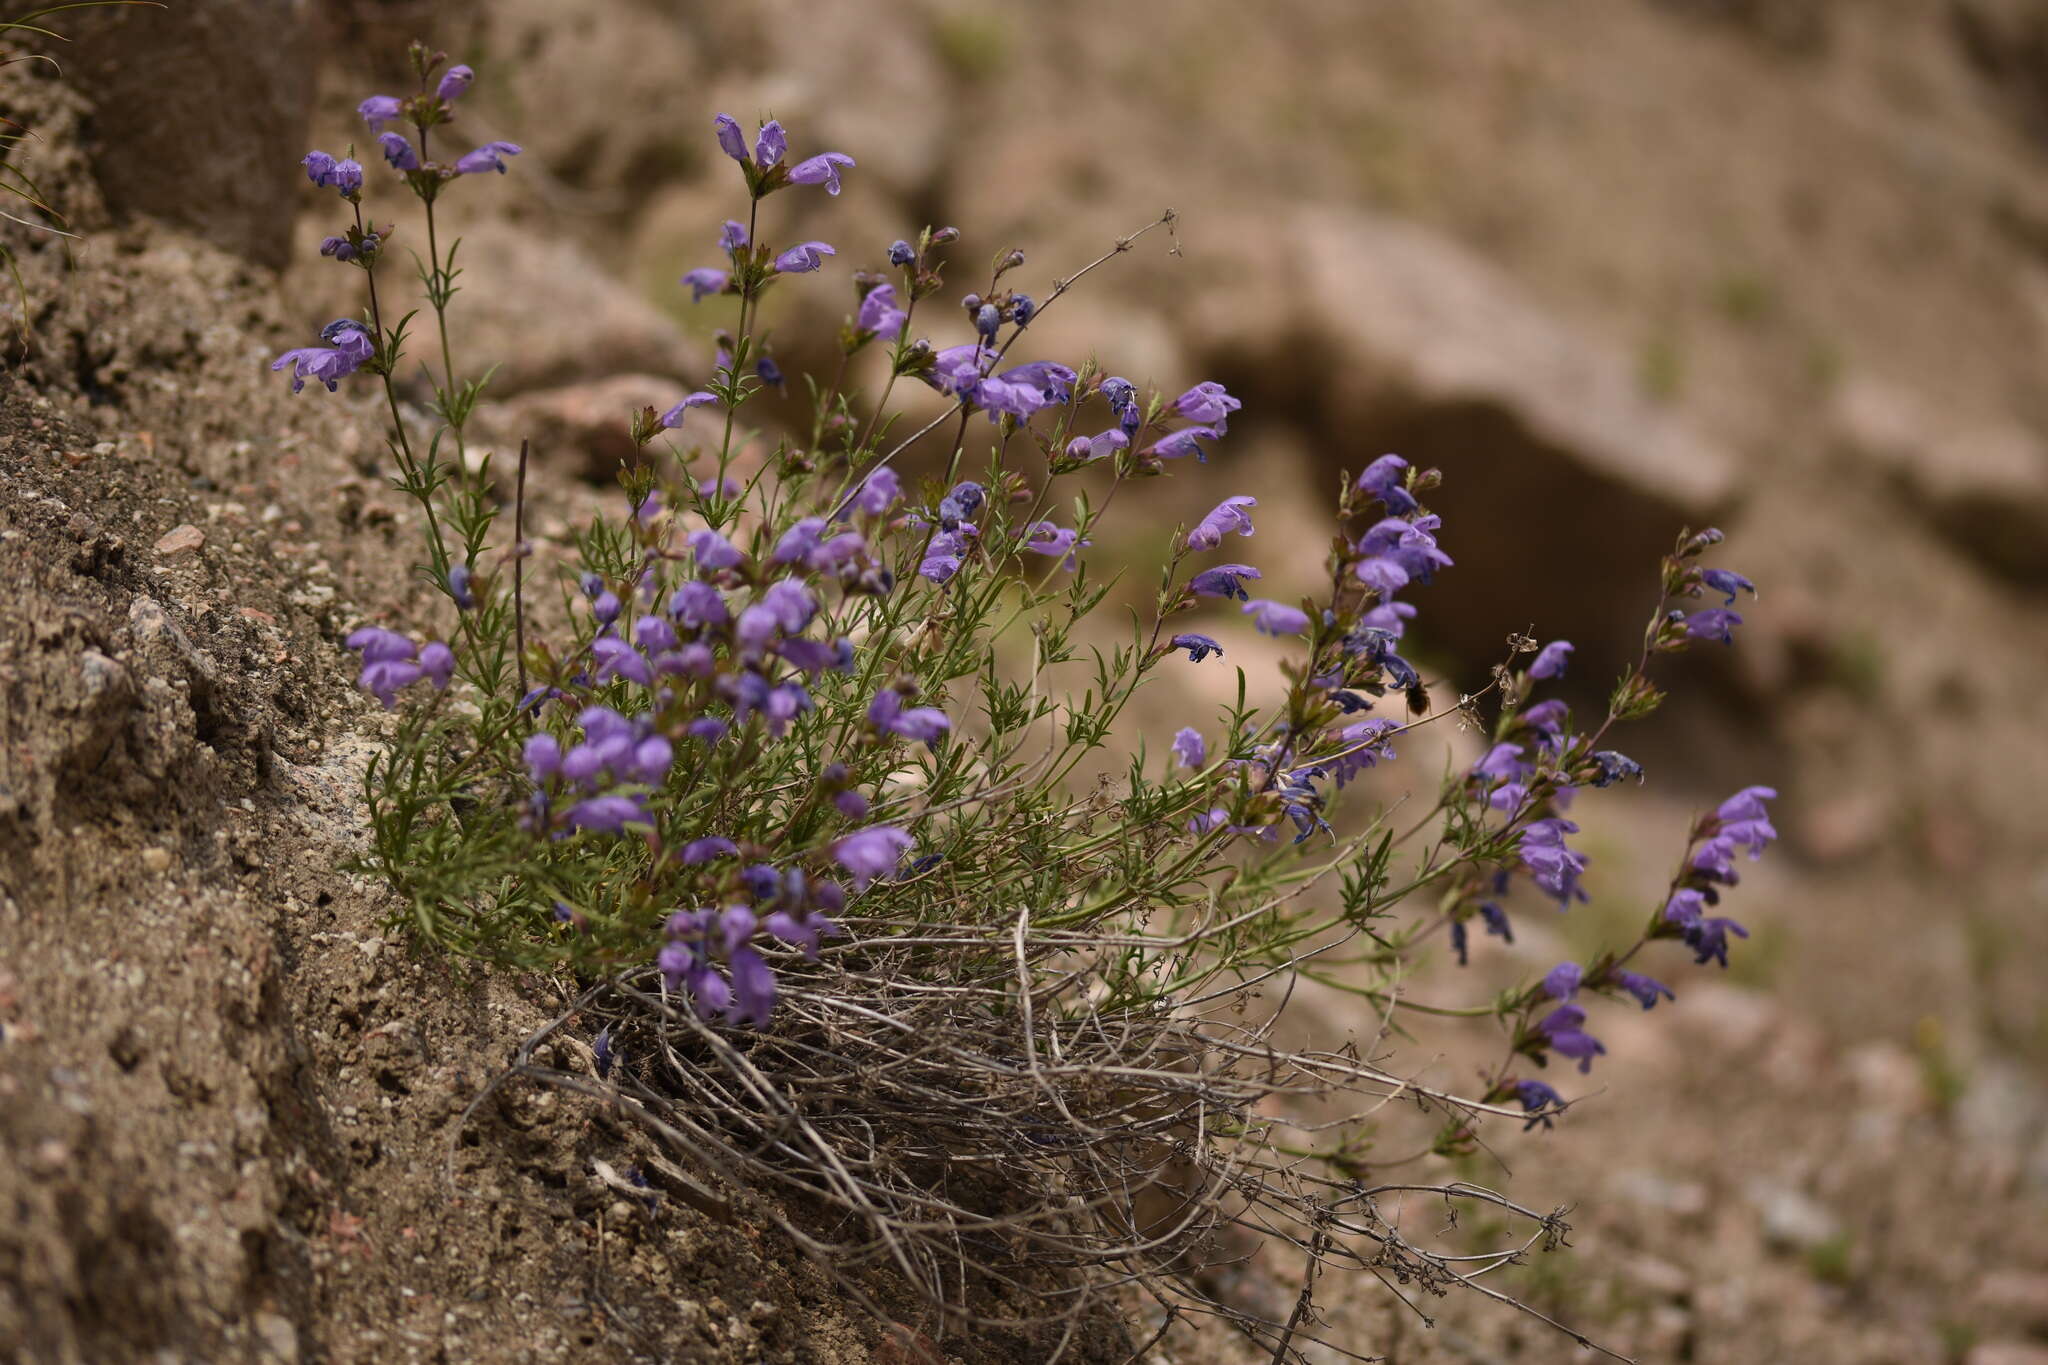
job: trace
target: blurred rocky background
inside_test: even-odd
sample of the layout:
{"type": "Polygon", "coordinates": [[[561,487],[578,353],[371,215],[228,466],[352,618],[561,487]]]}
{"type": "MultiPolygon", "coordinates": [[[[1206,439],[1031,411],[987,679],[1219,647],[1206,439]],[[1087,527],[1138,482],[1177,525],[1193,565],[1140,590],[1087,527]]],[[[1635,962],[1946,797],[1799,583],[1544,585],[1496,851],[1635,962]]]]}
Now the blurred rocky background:
{"type": "MultiPolygon", "coordinates": [[[[547,995],[532,983],[499,1000],[379,945],[377,892],[343,877],[349,783],[377,721],[347,690],[338,634],[404,604],[405,515],[379,481],[378,414],[367,393],[286,395],[261,362],[353,307],[353,277],[312,254],[334,211],[293,169],[306,146],[367,145],[354,102],[402,86],[415,34],[478,68],[458,132],[525,145],[504,182],[459,189],[465,353],[503,361],[485,421],[503,442],[535,434],[559,507],[610,478],[624,410],[701,384],[720,312],[676,286],[738,202],[709,115],[779,116],[798,149],[853,153],[845,194],[771,200],[777,237],[833,241],[836,267],[768,310],[787,371],[820,362],[793,342],[851,308],[840,281],[928,222],[962,227],[949,293],[976,286],[970,263],[1019,245],[1038,291],[1171,205],[1180,251],[1146,239],[1032,329],[1037,354],[1179,389],[1216,378],[1246,401],[1221,454],[1161,488],[1162,520],[1246,491],[1262,499],[1254,557],[1284,598],[1314,586],[1338,474],[1390,449],[1445,471],[1443,544],[1459,563],[1417,601],[1430,669],[1477,683],[1512,629],[1578,641],[1573,683],[1592,699],[1633,650],[1657,557],[1682,523],[1726,528],[1725,559],[1763,586],[1738,648],[1687,660],[1671,710],[1633,744],[1652,781],[1630,799],[1589,803],[1596,901],[1489,954],[1510,977],[1586,949],[1644,912],[1690,812],[1753,780],[1779,787],[1785,844],[1743,886],[1735,913],[1755,931],[1727,975],[1659,962],[1677,1004],[1608,1023],[1599,1097],[1461,1173],[1577,1210],[1574,1252],[1503,1273],[1503,1286],[1644,1360],[2048,1363],[2048,700],[2048,11],[2036,0],[1345,0],[939,3],[182,0],[69,17],[61,61],[0,70],[0,111],[39,133],[16,152],[62,197],[79,243],[8,227],[29,300],[10,304],[0,551],[16,594],[0,647],[0,854],[0,1131],[17,1224],[0,1232],[0,1344],[37,1359],[895,1359],[853,1318],[813,1318],[797,1272],[712,1274],[730,1238],[592,1240],[602,1119],[506,1112],[485,1139],[524,1162],[489,1209],[444,1203],[439,1164],[453,1116],[547,995]],[[192,964],[200,905],[248,981],[228,1000],[192,964]]],[[[1323,1288],[1324,1311],[1356,1351],[1402,1361],[1556,1359],[1569,1345],[1474,1301],[1407,1306],[1371,1281],[1323,1288]]],[[[1232,1291],[1290,1304],[1296,1267],[1252,1264],[1232,1291]]],[[[1211,1330],[1158,1359],[1233,1359],[1211,1330]]]]}

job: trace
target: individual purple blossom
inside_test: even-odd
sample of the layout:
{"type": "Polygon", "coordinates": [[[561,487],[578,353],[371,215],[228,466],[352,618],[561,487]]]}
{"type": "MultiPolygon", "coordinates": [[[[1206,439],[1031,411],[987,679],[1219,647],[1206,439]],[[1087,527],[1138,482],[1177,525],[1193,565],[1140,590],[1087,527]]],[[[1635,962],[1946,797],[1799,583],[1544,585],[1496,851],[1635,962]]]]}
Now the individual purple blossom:
{"type": "Polygon", "coordinates": [[[790,168],[788,174],[789,182],[797,184],[824,184],[829,194],[836,196],[841,192],[840,167],[854,167],[854,159],[842,153],[828,152],[807,159],[790,168]]]}
{"type": "Polygon", "coordinates": [[[562,749],[556,737],[545,732],[537,732],[527,737],[523,747],[523,759],[532,781],[537,784],[543,783],[561,773],[562,749]]]}
{"type": "Polygon", "coordinates": [[[1077,376],[1071,368],[1051,361],[1037,361],[982,379],[973,392],[975,401],[992,414],[1003,413],[1025,420],[1044,408],[1068,401],[1077,376]]]}
{"type": "Polygon", "coordinates": [[[614,636],[601,636],[592,642],[591,651],[597,662],[596,681],[602,683],[616,677],[623,677],[644,687],[653,685],[654,675],[649,661],[628,643],[614,636]]]}
{"type": "Polygon", "coordinates": [[[852,819],[866,818],[869,808],[869,802],[866,796],[857,790],[850,789],[837,793],[833,798],[833,804],[840,813],[852,819]]]}
{"type": "Polygon", "coordinates": [[[1633,778],[1640,783],[1643,779],[1643,768],[1638,762],[1617,751],[1606,750],[1593,752],[1589,757],[1598,766],[1598,772],[1593,781],[1595,788],[1605,788],[1627,778],[1633,778]]]}
{"type": "Polygon", "coordinates": [[[961,531],[943,531],[933,536],[926,546],[918,571],[921,576],[935,583],[945,583],[958,572],[964,561],[965,539],[961,531]]]}
{"type": "Polygon", "coordinates": [[[728,475],[717,477],[709,477],[699,480],[695,485],[699,498],[708,499],[719,497],[729,499],[738,497],[744,490],[744,486],[735,476],[728,475]]]}
{"type": "Polygon", "coordinates": [[[1223,385],[1214,381],[1205,381],[1185,392],[1175,400],[1174,408],[1182,416],[1196,423],[1213,428],[1218,435],[1226,432],[1228,415],[1242,408],[1241,402],[1227,393],[1223,385]]]}
{"type": "Polygon", "coordinates": [[[1586,1014],[1583,1009],[1574,1005],[1567,1004],[1559,1006],[1538,1022],[1537,1029],[1547,1040],[1552,1050],[1565,1057],[1577,1059],[1581,1073],[1589,1072],[1592,1060],[1596,1056],[1605,1054],[1606,1050],[1601,1042],[1583,1030],[1586,1014]]]}
{"type": "Polygon", "coordinates": [[[1224,649],[1213,638],[1195,633],[1184,633],[1173,636],[1169,643],[1169,650],[1186,649],[1191,663],[1200,663],[1212,652],[1220,658],[1224,656],[1224,649]]]}
{"type": "Polygon", "coordinates": [[[814,960],[818,957],[821,937],[838,936],[843,931],[833,921],[821,915],[806,913],[801,915],[785,910],[778,910],[765,917],[761,926],[775,937],[802,949],[807,958],[814,960]]]}
{"type": "Polygon", "coordinates": [[[1673,893],[1666,903],[1662,916],[1666,921],[1682,929],[1688,929],[1702,918],[1706,903],[1704,895],[1700,890],[1692,888],[1681,888],[1673,893]]]}
{"type": "Polygon", "coordinates": [[[955,484],[942,499],[937,510],[938,519],[943,529],[950,532],[976,515],[986,499],[986,491],[981,484],[968,480],[955,484]]]}
{"type": "Polygon", "coordinates": [[[1758,594],[1753,582],[1742,575],[1731,570],[1719,569],[1706,569],[1701,571],[1701,581],[1707,588],[1726,594],[1726,605],[1733,607],[1739,591],[1748,591],[1753,598],[1758,594]]]}
{"type": "Polygon", "coordinates": [[[1586,866],[1586,857],[1565,847],[1564,837],[1579,830],[1575,823],[1557,816],[1531,822],[1523,831],[1518,847],[1518,853],[1536,885],[1564,905],[1574,898],[1586,899],[1578,884],[1586,866]]]}
{"type": "Polygon", "coordinates": [[[1575,962],[1568,961],[1559,964],[1548,972],[1542,980],[1543,991],[1552,998],[1561,1001],[1569,1001],[1575,996],[1583,980],[1583,969],[1575,962]]]}
{"type": "Polygon", "coordinates": [[[718,400],[715,395],[705,391],[697,391],[689,394],[661,415],[659,425],[664,429],[674,429],[682,424],[688,411],[693,408],[715,404],[718,400]]]}
{"type": "Polygon", "coordinates": [[[900,334],[907,320],[908,313],[898,305],[898,298],[894,286],[886,283],[874,286],[862,298],[856,318],[856,329],[885,338],[893,338],[900,334]]]}
{"type": "Polygon", "coordinates": [[[1384,556],[1371,556],[1359,561],[1354,570],[1355,576],[1379,595],[1382,600],[1390,598],[1411,580],[1408,571],[1394,559],[1384,556]]]}
{"type": "Polygon", "coordinates": [[[1248,601],[1248,593],[1242,584],[1246,580],[1260,580],[1261,572],[1253,566],[1241,564],[1224,564],[1213,566],[1194,575],[1189,582],[1189,588],[1196,596],[1248,601]]]}
{"type": "Polygon", "coordinates": [[[1511,944],[1514,940],[1511,923],[1502,907],[1491,901],[1479,904],[1479,912],[1488,934],[1499,937],[1511,944]]]}
{"type": "Polygon", "coordinates": [[[1253,522],[1243,509],[1257,505],[1256,496],[1236,495],[1226,499],[1205,516],[1187,535],[1186,542],[1188,548],[1196,550],[1212,549],[1220,545],[1225,536],[1233,532],[1245,536],[1254,534],[1253,522]]]}
{"type": "Polygon", "coordinates": [[[316,187],[335,188],[345,199],[360,189],[362,182],[362,166],[352,159],[337,159],[322,151],[314,150],[301,159],[310,180],[316,187]]]}
{"type": "Polygon", "coordinates": [[[1490,784],[1522,781],[1533,771],[1533,765],[1525,760],[1525,746],[1504,741],[1493,746],[1471,769],[1471,776],[1487,779],[1490,784]]]}
{"type": "Polygon", "coordinates": [[[385,123],[395,121],[401,117],[401,101],[396,97],[385,95],[373,95],[360,103],[357,111],[373,132],[380,131],[385,123]]]}
{"type": "Polygon", "coordinates": [[[1715,960],[1724,970],[1728,965],[1728,949],[1727,936],[1731,933],[1740,938],[1748,938],[1748,932],[1741,924],[1727,917],[1703,917],[1697,919],[1685,929],[1683,939],[1696,954],[1695,961],[1699,966],[1715,960]]]}
{"type": "Polygon", "coordinates": [[[737,856],[738,848],[731,839],[720,836],[705,836],[686,843],[678,853],[678,860],[685,865],[701,864],[724,856],[737,856]]]}
{"type": "Polygon", "coordinates": [[[780,564],[804,563],[818,549],[821,537],[827,523],[823,517],[805,517],[793,524],[779,539],[770,557],[772,562],[780,564]]]}
{"type": "Polygon", "coordinates": [[[899,239],[891,243],[886,256],[892,265],[900,267],[909,265],[916,259],[916,251],[907,241],[899,239]]]}
{"type": "Polygon", "coordinates": [[[1191,727],[1185,727],[1176,732],[1171,748],[1179,762],[1186,767],[1200,769],[1206,762],[1206,744],[1199,731],[1191,727]]]}
{"type": "Polygon", "coordinates": [[[1530,1116],[1525,1124],[1525,1131],[1541,1125],[1547,1128],[1552,1126],[1552,1115],[1566,1107],[1565,1101],[1554,1089],[1544,1082],[1532,1078],[1517,1081],[1514,1086],[1514,1097],[1530,1116]]]}
{"type": "Polygon", "coordinates": [[[837,841],[832,847],[833,857],[850,874],[856,889],[864,889],[873,880],[893,874],[903,855],[913,846],[913,838],[900,828],[883,825],[864,828],[837,841]]]}
{"type": "Polygon", "coordinates": [[[693,629],[724,624],[730,619],[730,613],[722,597],[712,585],[698,580],[692,580],[682,584],[671,596],[668,610],[684,627],[693,629]]]}
{"type": "Polygon", "coordinates": [[[787,149],[787,139],[786,132],[778,120],[771,119],[760,127],[754,147],[754,162],[757,169],[764,171],[771,169],[781,161],[787,149]]]}
{"type": "Polygon", "coordinates": [[[893,469],[882,465],[870,473],[853,498],[852,507],[873,517],[885,514],[901,497],[900,479],[893,469]]]}
{"type": "Polygon", "coordinates": [[[1078,436],[1072,439],[1064,449],[1067,459],[1092,462],[1129,447],[1129,437],[1119,429],[1109,429],[1092,437],[1078,436]]]}
{"type": "Polygon", "coordinates": [[[710,676],[714,672],[715,663],[711,648],[700,642],[688,642],[675,649],[658,652],[653,659],[655,672],[669,676],[702,678],[710,676]]]}
{"type": "Polygon", "coordinates": [[[321,333],[323,339],[331,342],[331,346],[298,348],[286,352],[271,363],[272,372],[291,368],[292,392],[298,393],[308,378],[324,383],[330,392],[337,388],[339,379],[355,372],[374,355],[375,347],[364,325],[352,319],[341,319],[329,324],[321,333]]]}
{"type": "Polygon", "coordinates": [[[1240,610],[1253,617],[1255,629],[1261,633],[1273,636],[1301,635],[1309,629],[1310,619],[1303,610],[1268,599],[1248,599],[1240,610]]]}
{"type": "Polygon", "coordinates": [[[1215,440],[1220,433],[1214,428],[1197,425],[1174,431],[1149,447],[1146,453],[1161,459],[1182,458],[1192,453],[1201,462],[1206,462],[1206,452],[1198,442],[1215,440]]]}
{"type": "Polygon", "coordinates": [[[1212,807],[1211,809],[1190,819],[1186,827],[1188,831],[1199,835],[1209,833],[1228,824],[1229,818],[1228,811],[1222,807],[1212,807]]]}
{"type": "Polygon", "coordinates": [[[452,101],[463,95],[473,82],[475,73],[471,67],[465,64],[459,64],[450,67],[440,78],[435,92],[438,99],[444,101],[452,101]]]}
{"type": "Polygon", "coordinates": [[[1553,750],[1561,744],[1569,712],[1567,703],[1554,697],[1530,706],[1520,712],[1520,724],[1537,733],[1539,745],[1553,750]]]}
{"type": "Polygon", "coordinates": [[[904,709],[902,694],[892,687],[880,690],[868,707],[867,716],[869,722],[879,730],[935,747],[938,740],[950,730],[950,721],[942,710],[926,707],[904,709]]]}
{"type": "Polygon", "coordinates": [[[806,628],[816,613],[817,604],[809,589],[796,579],[786,578],[769,585],[759,604],[770,611],[780,629],[787,634],[798,634],[806,628]]]}
{"type": "Polygon", "coordinates": [[[699,571],[730,569],[742,564],[745,557],[722,533],[714,529],[702,528],[688,533],[687,542],[694,556],[699,571]]]}
{"type": "Polygon", "coordinates": [[[1613,982],[1623,990],[1634,997],[1646,1011],[1654,1008],[1660,998],[1675,999],[1675,995],[1669,987],[1645,975],[1617,969],[1611,973],[1613,982]]]}
{"type": "Polygon", "coordinates": [[[1092,545],[1092,541],[1081,538],[1078,530],[1073,528],[1061,528],[1049,521],[1041,520],[1026,528],[1026,537],[1021,548],[1027,551],[1051,557],[1063,557],[1063,568],[1072,572],[1077,566],[1077,549],[1092,545]]]}
{"type": "Polygon", "coordinates": [[[571,827],[600,833],[619,834],[629,825],[652,826],[653,821],[642,797],[615,794],[588,797],[570,807],[566,814],[566,821],[571,827]]]}
{"type": "Polygon", "coordinates": [[[1570,656],[1576,647],[1567,640],[1557,640],[1542,646],[1528,670],[1528,676],[1535,680],[1560,678],[1565,675],[1570,656]]]}
{"type": "Polygon", "coordinates": [[[1440,549],[1433,533],[1441,526],[1441,519],[1431,514],[1411,521],[1393,517],[1383,519],[1361,538],[1358,549],[1361,554],[1385,558],[1398,565],[1409,580],[1424,584],[1430,583],[1437,568],[1450,566],[1454,561],[1440,549]]]}
{"type": "Polygon", "coordinates": [[[378,141],[389,164],[395,169],[405,172],[419,170],[421,164],[416,150],[407,138],[397,132],[384,132],[378,136],[378,141]]]}
{"type": "Polygon", "coordinates": [[[714,125],[718,142],[725,154],[744,165],[748,160],[748,153],[743,134],[739,123],[729,115],[721,113],[714,116],[714,125]]]}
{"type": "Polygon", "coordinates": [[[750,240],[747,225],[734,219],[727,219],[722,225],[717,245],[723,250],[729,253],[735,253],[748,245],[750,240]]]}
{"type": "Polygon", "coordinates": [[[445,642],[435,641],[427,644],[420,650],[419,661],[422,672],[436,689],[445,690],[451,682],[456,662],[452,650],[445,642]]]}
{"type": "Polygon", "coordinates": [[[1001,312],[994,303],[983,303],[975,310],[973,320],[976,331],[986,344],[993,345],[1001,323],[1001,312]]]}
{"type": "Polygon", "coordinates": [[[820,268],[825,257],[836,255],[836,249],[821,241],[810,241],[788,248],[776,257],[774,263],[776,270],[783,273],[808,273],[820,268]]]}
{"type": "Polygon", "coordinates": [[[591,604],[593,615],[600,625],[609,626],[616,622],[623,610],[623,605],[617,594],[606,588],[593,599],[591,604]]]}
{"type": "Polygon", "coordinates": [[[707,267],[699,267],[686,272],[679,281],[691,289],[693,302],[700,302],[705,296],[724,293],[728,289],[731,279],[729,272],[707,267]]]}
{"type": "Polygon", "coordinates": [[[1357,481],[1357,489],[1379,500],[1390,514],[1402,516],[1418,510],[1418,504],[1405,485],[1405,476],[1410,467],[1409,463],[1399,455],[1388,454],[1378,458],[1369,465],[1357,481]]]}
{"type": "Polygon", "coordinates": [[[1733,645],[1732,631],[1734,627],[1742,624],[1743,619],[1741,615],[1725,608],[1707,608],[1684,617],[1684,626],[1686,637],[1694,639],[1711,639],[1733,645]]]}
{"type": "Polygon", "coordinates": [[[507,169],[503,158],[521,154],[522,148],[517,144],[505,141],[492,141],[464,154],[455,162],[454,169],[457,174],[472,174],[493,171],[504,174],[507,169]]]}

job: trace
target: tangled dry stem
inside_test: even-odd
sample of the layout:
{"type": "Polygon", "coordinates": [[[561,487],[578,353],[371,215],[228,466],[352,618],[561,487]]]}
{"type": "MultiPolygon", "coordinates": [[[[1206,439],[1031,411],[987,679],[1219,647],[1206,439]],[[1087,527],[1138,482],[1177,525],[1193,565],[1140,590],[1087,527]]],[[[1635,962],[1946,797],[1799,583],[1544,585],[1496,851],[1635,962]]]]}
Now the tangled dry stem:
{"type": "Polygon", "coordinates": [[[1591,1348],[1605,1350],[1482,1279],[1565,1236],[1561,1212],[1538,1213],[1476,1184],[1373,1183],[1307,1153],[1316,1134],[1343,1130],[1398,1102],[1469,1121],[1504,1110],[1427,1087],[1372,1065],[1354,1045],[1333,1051],[1285,1050],[1272,1037],[1285,1005],[1253,1015],[1247,991],[1210,996],[1206,1008],[1105,1000],[1098,963],[1138,941],[1131,936],[1035,931],[1022,913],[1009,926],[924,932],[851,920],[852,944],[780,968],[783,997],[769,1031],[737,1034],[702,1020],[648,968],[596,984],[527,1041],[491,1088],[522,1078],[611,1102],[672,1159],[649,1162],[656,1187],[718,1219],[738,1216],[734,1204],[685,1173],[685,1165],[708,1169],[879,1317],[854,1272],[892,1265],[947,1327],[1058,1332],[1051,1359],[1060,1359],[1090,1312],[1149,1294],[1163,1333],[1185,1317],[1217,1317],[1286,1362],[1310,1342],[1352,1356],[1346,1343],[1330,1339],[1312,1301],[1315,1280],[1332,1269],[1372,1274],[1411,1307],[1461,1287],[1524,1311],[1591,1348]],[[1426,1196],[1442,1200],[1446,1228],[1462,1206],[1489,1205],[1527,1231],[1514,1245],[1463,1254],[1411,1242],[1384,1207],[1426,1196]],[[1290,1246],[1304,1258],[1301,1298],[1280,1321],[1230,1299],[1228,1269],[1290,1246]],[[603,1078],[538,1063],[537,1050],[571,1026],[607,1029],[617,1061],[603,1078]]]}

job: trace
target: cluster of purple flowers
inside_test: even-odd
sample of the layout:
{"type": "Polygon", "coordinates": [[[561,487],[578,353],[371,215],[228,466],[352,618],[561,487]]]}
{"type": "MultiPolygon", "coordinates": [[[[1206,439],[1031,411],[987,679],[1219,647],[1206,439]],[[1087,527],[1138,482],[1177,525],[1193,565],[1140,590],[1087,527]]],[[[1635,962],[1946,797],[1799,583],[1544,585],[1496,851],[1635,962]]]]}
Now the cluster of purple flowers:
{"type": "Polygon", "coordinates": [[[361,666],[359,685],[376,697],[387,710],[395,706],[398,692],[425,679],[437,690],[445,690],[451,682],[456,664],[455,656],[447,644],[435,640],[422,647],[400,633],[377,627],[363,627],[348,635],[345,646],[360,655],[361,666]]]}

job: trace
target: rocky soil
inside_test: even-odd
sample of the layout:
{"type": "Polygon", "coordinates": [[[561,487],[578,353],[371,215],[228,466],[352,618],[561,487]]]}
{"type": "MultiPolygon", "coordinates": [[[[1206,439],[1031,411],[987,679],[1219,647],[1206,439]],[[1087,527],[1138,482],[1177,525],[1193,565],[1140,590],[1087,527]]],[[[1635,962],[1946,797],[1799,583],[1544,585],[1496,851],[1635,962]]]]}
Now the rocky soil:
{"type": "MultiPolygon", "coordinates": [[[[1508,1273],[1529,1301],[1646,1361],[2048,1362],[2048,866],[2038,814],[2048,782],[2048,400],[2048,26],[2025,0],[1604,0],[1579,6],[1043,3],[1013,11],[947,5],[343,4],[284,26],[252,0],[77,18],[64,69],[0,68],[0,113],[37,129],[26,156],[82,241],[8,228],[30,306],[10,312],[0,432],[0,1359],[39,1361],[1044,1360],[1050,1346],[1021,1334],[920,1344],[916,1314],[879,1275],[865,1287],[908,1324],[893,1337],[744,1214],[720,1224],[655,1185],[651,1206],[605,1182],[646,1156],[603,1107],[509,1088],[464,1114],[517,1043],[562,1007],[562,982],[492,976],[413,953],[378,888],[352,876],[362,767],[384,720],[350,685],[341,636],[422,608],[406,577],[415,530],[389,487],[367,396],[288,393],[264,362],[352,305],[344,272],[311,256],[328,210],[291,170],[303,147],[358,136],[353,101],[398,79],[403,41],[417,29],[481,69],[465,125],[528,148],[466,231],[468,347],[507,361],[483,420],[501,440],[541,436],[540,516],[563,523],[610,473],[616,412],[704,378],[709,325],[673,281],[707,259],[731,191],[704,131],[713,109],[777,113],[805,146],[844,147],[862,163],[840,199],[797,202],[787,232],[833,240],[856,266],[927,220],[961,224],[967,259],[1020,243],[1045,283],[1171,203],[1183,251],[1136,251],[1045,320],[1040,347],[1171,385],[1217,377],[1247,399],[1227,453],[1171,497],[1261,496],[1260,560],[1284,591],[1310,586],[1333,473],[1390,448],[1444,468],[1448,574],[1424,612],[1434,663],[1480,676],[1506,628],[1572,636],[1595,684],[1634,635],[1648,565],[1681,521],[1720,520],[1733,562],[1765,585],[1742,648],[1695,671],[1688,696],[1639,747],[1655,780],[1634,802],[1599,804],[1599,899],[1480,970],[1537,970],[1638,913],[1689,810],[1749,780],[1782,788],[1786,845],[1741,890],[1754,939],[1726,979],[1671,965],[1677,1004],[1609,1024],[1599,1094],[1551,1132],[1500,1138],[1523,1202],[1576,1205],[1574,1248],[1508,1273]]],[[[1476,1301],[1406,1305],[1374,1282],[1324,1281],[1317,1296],[1335,1339],[1392,1361],[1550,1360],[1569,1344],[1476,1301]]],[[[1300,1267],[1252,1262],[1232,1291],[1286,1311],[1300,1267]]],[[[792,338],[839,311],[826,289],[788,292],[771,324],[792,338]]],[[[1171,1339],[1150,1360],[1238,1359],[1213,1328],[1171,1339]]],[[[1100,1323],[1080,1358],[1122,1361],[1134,1342],[1100,1323]]]]}

